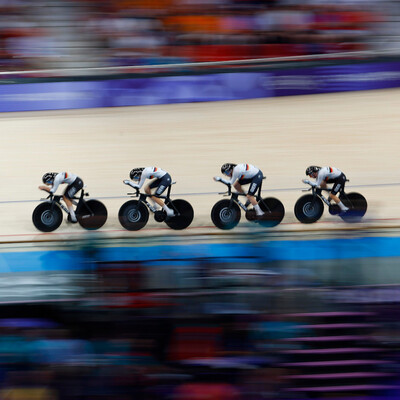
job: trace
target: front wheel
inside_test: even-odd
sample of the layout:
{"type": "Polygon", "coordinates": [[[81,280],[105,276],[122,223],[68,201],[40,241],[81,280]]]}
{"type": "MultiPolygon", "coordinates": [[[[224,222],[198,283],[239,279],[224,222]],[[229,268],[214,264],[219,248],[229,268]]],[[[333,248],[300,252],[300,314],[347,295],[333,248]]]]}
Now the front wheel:
{"type": "Polygon", "coordinates": [[[265,214],[259,219],[257,221],[259,224],[265,227],[273,227],[279,224],[283,219],[285,214],[285,210],[283,205],[281,201],[272,197],[267,198],[263,198],[259,203],[261,209],[265,214]]]}
{"type": "Polygon", "coordinates": [[[220,229],[227,230],[232,229],[239,223],[241,216],[240,208],[237,204],[229,200],[219,200],[213,207],[211,213],[211,218],[215,226],[220,229]]]}
{"type": "Polygon", "coordinates": [[[84,229],[91,230],[95,230],[101,228],[105,223],[107,219],[108,214],[105,205],[101,202],[97,200],[92,199],[85,202],[77,214],[77,219],[79,223],[84,229]]]}
{"type": "Polygon", "coordinates": [[[192,223],[194,216],[194,211],[190,203],[186,201],[181,199],[171,201],[168,205],[169,207],[174,210],[175,214],[173,217],[166,217],[165,223],[172,229],[177,230],[181,230],[186,228],[192,223]]]}
{"type": "Polygon", "coordinates": [[[57,229],[61,225],[62,221],[62,212],[60,208],[55,204],[51,202],[45,202],[38,205],[34,210],[32,216],[32,220],[35,227],[39,230],[43,232],[51,232],[57,229]]]}
{"type": "Polygon", "coordinates": [[[367,202],[364,196],[355,192],[345,194],[347,193],[343,193],[340,198],[344,205],[350,209],[344,214],[339,216],[345,221],[348,222],[359,222],[365,214],[367,210],[367,202]]]}
{"type": "Polygon", "coordinates": [[[298,199],[295,205],[294,212],[297,219],[302,223],[308,224],[313,223],[320,219],[323,213],[323,208],[324,206],[322,200],[318,197],[309,194],[303,196],[298,199]]]}
{"type": "Polygon", "coordinates": [[[121,224],[125,229],[132,231],[140,230],[147,224],[149,216],[149,212],[147,208],[143,203],[136,200],[129,200],[121,206],[118,216],[121,224]]]}

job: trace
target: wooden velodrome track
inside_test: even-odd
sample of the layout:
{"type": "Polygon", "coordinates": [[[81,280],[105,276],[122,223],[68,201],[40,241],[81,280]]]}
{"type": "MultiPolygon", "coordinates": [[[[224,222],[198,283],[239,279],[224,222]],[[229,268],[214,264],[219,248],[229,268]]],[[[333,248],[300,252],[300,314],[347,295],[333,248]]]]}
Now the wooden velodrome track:
{"type": "MultiPolygon", "coordinates": [[[[296,222],[293,212],[295,202],[302,194],[304,171],[309,164],[336,166],[344,171],[350,180],[347,189],[362,192],[368,201],[367,223],[377,225],[400,226],[400,89],[223,102],[180,104],[153,106],[0,114],[2,144],[0,202],[0,241],[43,237],[34,227],[31,220],[32,211],[43,194],[37,188],[44,172],[66,170],[81,175],[91,196],[102,199],[109,211],[109,218],[102,232],[124,232],[117,219],[118,209],[126,199],[127,187],[122,184],[133,167],[155,165],[169,171],[177,183],[172,190],[173,198],[182,197],[193,204],[195,216],[191,229],[217,230],[211,227],[210,211],[214,203],[222,197],[216,193],[225,187],[213,181],[212,177],[220,174],[220,165],[225,162],[249,162],[259,167],[268,178],[264,183],[265,195],[278,197],[286,207],[286,215],[282,224],[274,229],[317,229],[335,226],[341,222],[326,211],[320,222],[309,227],[296,222]]],[[[54,235],[83,231],[79,226],[63,223],[54,235]]],[[[160,229],[170,232],[164,224],[157,224],[151,216],[145,230],[150,233],[160,229]]]]}

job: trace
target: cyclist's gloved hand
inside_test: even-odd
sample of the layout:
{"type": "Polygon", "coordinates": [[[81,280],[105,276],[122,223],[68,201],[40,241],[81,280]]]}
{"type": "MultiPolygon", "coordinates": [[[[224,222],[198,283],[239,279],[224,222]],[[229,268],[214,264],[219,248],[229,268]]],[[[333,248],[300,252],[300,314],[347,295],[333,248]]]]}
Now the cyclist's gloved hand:
{"type": "Polygon", "coordinates": [[[221,178],[217,176],[216,176],[212,178],[215,180],[213,181],[218,181],[216,182],[221,181],[221,178]]]}
{"type": "Polygon", "coordinates": [[[310,184],[310,181],[307,179],[302,179],[302,182],[306,184],[310,184]]]}
{"type": "Polygon", "coordinates": [[[139,186],[138,185],[133,183],[132,181],[128,180],[124,180],[123,183],[124,183],[132,187],[132,188],[139,189],[139,186]]]}

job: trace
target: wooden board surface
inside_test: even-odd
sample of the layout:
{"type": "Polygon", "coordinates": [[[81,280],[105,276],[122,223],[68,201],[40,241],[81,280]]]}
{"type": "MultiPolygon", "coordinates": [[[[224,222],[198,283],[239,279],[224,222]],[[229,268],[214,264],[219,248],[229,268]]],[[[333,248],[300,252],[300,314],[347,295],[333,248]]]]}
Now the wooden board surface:
{"type": "MultiPolygon", "coordinates": [[[[117,217],[118,210],[124,201],[127,187],[122,183],[133,167],[154,165],[169,171],[176,183],[172,193],[191,202],[195,210],[194,227],[211,226],[210,211],[214,203],[222,197],[216,193],[225,188],[211,179],[215,175],[220,175],[220,165],[225,162],[247,162],[258,166],[268,178],[264,183],[265,195],[278,197],[284,203],[287,213],[283,224],[305,228],[295,221],[293,213],[294,202],[302,195],[304,170],[310,164],[335,166],[343,170],[349,179],[348,188],[363,193],[369,202],[368,218],[397,224],[400,219],[400,89],[387,90],[209,103],[199,103],[153,106],[0,114],[2,152],[0,172],[3,184],[0,189],[0,237],[38,234],[31,222],[32,211],[43,194],[37,189],[44,172],[68,170],[82,177],[91,196],[103,199],[109,211],[109,219],[103,230],[121,230],[117,217]]],[[[73,232],[81,228],[63,223],[58,232],[73,232]]],[[[328,215],[327,209],[320,223],[334,223],[338,220],[328,215]]],[[[151,218],[148,225],[149,229],[163,227],[151,218]]]]}

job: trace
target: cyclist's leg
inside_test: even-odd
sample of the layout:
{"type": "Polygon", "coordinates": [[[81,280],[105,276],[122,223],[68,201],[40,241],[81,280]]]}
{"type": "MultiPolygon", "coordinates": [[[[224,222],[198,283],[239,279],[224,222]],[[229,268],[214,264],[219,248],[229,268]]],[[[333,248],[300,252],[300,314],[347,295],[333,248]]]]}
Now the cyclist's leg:
{"type": "Polygon", "coordinates": [[[329,199],[330,198],[335,201],[335,202],[340,208],[342,212],[344,212],[348,211],[348,207],[345,206],[341,201],[337,195],[340,191],[344,190],[344,189],[346,178],[342,173],[337,179],[335,179],[333,186],[329,195],[329,199]]]}
{"type": "Polygon", "coordinates": [[[255,196],[255,194],[259,188],[262,182],[262,179],[263,175],[261,171],[259,173],[254,176],[251,180],[247,196],[248,199],[254,207],[255,211],[258,216],[262,216],[264,213],[261,209],[255,196]]]}
{"type": "Polygon", "coordinates": [[[76,179],[72,184],[68,185],[64,192],[63,197],[69,211],[72,223],[73,222],[77,222],[75,211],[73,206],[73,202],[72,200],[76,193],[83,188],[83,183],[81,179],[80,178],[76,178],[76,179]]]}
{"type": "MultiPolygon", "coordinates": [[[[149,195],[152,195],[151,190],[153,187],[157,187],[157,183],[155,186],[154,184],[159,180],[157,179],[156,179],[144,188],[145,193],[149,195]]],[[[161,204],[156,200],[160,200],[162,199],[158,199],[152,196],[153,197],[149,197],[149,199],[152,205],[155,209],[157,209],[157,205],[159,205],[162,207],[163,204],[161,204]]]]}
{"type": "Polygon", "coordinates": [[[242,187],[243,184],[247,184],[246,183],[245,181],[244,183],[242,182],[246,180],[240,180],[236,181],[233,185],[234,189],[238,192],[240,193],[244,193],[244,191],[242,187]]]}
{"type": "Polygon", "coordinates": [[[157,196],[161,196],[164,191],[171,185],[171,177],[167,172],[164,176],[158,179],[151,184],[151,188],[156,188],[154,193],[155,195],[156,196],[152,196],[152,199],[163,208],[167,215],[167,216],[171,217],[174,216],[174,210],[173,210],[166,205],[165,205],[164,201],[160,198],[157,196]]]}

